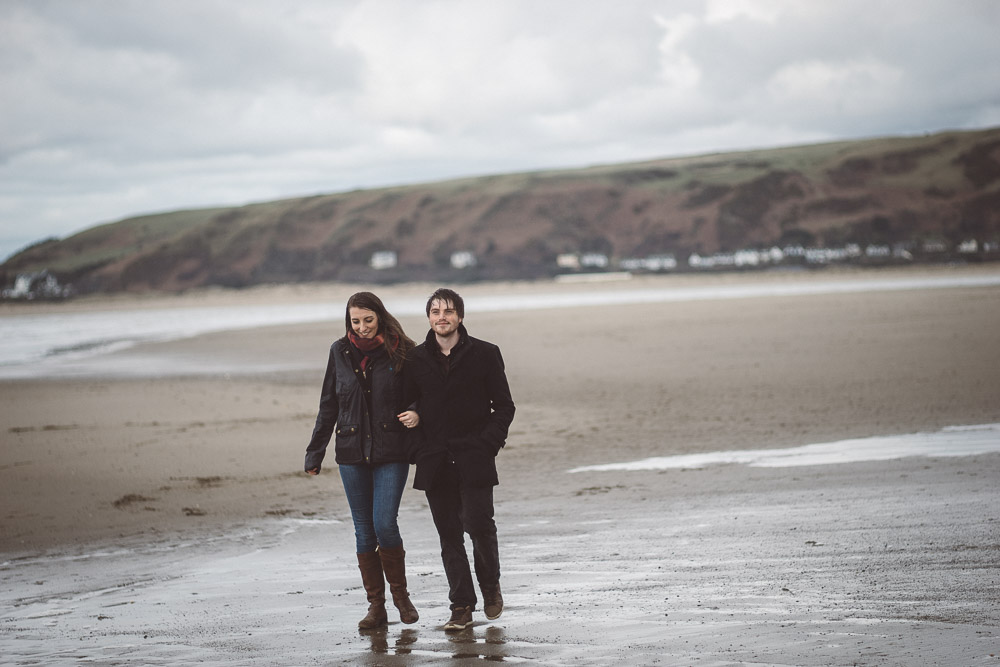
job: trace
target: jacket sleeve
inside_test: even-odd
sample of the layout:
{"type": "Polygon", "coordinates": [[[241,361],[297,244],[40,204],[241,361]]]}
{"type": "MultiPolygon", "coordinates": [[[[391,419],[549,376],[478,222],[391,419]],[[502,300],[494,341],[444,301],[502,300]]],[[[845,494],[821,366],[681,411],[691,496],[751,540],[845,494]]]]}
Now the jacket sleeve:
{"type": "Polygon", "coordinates": [[[412,371],[412,366],[415,362],[412,358],[407,360],[401,371],[402,380],[401,384],[402,390],[401,402],[402,406],[402,411],[411,410],[418,411],[420,393],[420,389],[418,385],[414,380],[414,375],[412,371]]]}
{"type": "Polygon", "coordinates": [[[339,407],[336,391],[336,357],[333,345],[331,347],[327,367],[323,382],[318,413],[311,439],[306,449],[304,470],[320,469],[339,414],[339,407]]]}
{"type": "MultiPolygon", "coordinates": [[[[422,421],[419,407],[420,403],[420,387],[414,379],[414,374],[412,370],[414,362],[412,358],[407,361],[402,370],[402,397],[403,411],[415,410],[422,421]]],[[[417,456],[422,447],[424,440],[424,428],[422,423],[415,428],[406,430],[406,443],[407,459],[409,463],[416,463],[417,456]]]]}
{"type": "Polygon", "coordinates": [[[513,420],[515,410],[515,406],[511,396],[503,359],[498,347],[494,346],[492,352],[492,356],[489,360],[489,370],[487,374],[487,392],[491,405],[491,415],[480,435],[481,442],[495,455],[505,444],[509,427],[513,420]]]}

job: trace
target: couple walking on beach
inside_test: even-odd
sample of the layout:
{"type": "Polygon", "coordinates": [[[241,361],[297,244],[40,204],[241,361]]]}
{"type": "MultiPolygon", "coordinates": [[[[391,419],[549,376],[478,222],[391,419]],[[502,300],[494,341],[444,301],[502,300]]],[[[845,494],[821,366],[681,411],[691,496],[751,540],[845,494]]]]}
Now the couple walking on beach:
{"type": "Polygon", "coordinates": [[[498,346],[469,336],[464,324],[464,301],[455,291],[443,288],[434,292],[425,305],[430,328],[423,343],[415,345],[376,295],[362,291],[350,297],[346,307],[346,335],[332,344],[321,394],[319,411],[305,458],[305,472],[318,475],[331,438],[335,434],[335,457],[354,521],[358,565],[369,604],[368,614],[359,622],[359,629],[371,629],[386,625],[385,581],[403,623],[414,623],[420,618],[409,597],[405,569],[405,552],[396,520],[411,462],[416,464],[414,487],[425,492],[440,542],[443,565],[449,586],[450,616],[443,629],[460,630],[472,625],[477,599],[463,534],[471,535],[475,573],[483,599],[483,611],[490,621],[503,612],[497,532],[494,518],[493,487],[498,484],[495,456],[504,445],[515,410],[498,346]]]}

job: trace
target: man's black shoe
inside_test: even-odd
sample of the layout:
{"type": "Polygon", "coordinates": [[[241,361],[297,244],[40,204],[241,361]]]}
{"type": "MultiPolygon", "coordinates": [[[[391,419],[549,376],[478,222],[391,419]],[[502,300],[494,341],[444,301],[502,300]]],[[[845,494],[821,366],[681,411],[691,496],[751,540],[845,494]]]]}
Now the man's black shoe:
{"type": "Polygon", "coordinates": [[[503,611],[504,605],[499,583],[493,586],[485,586],[481,587],[484,600],[483,610],[488,620],[494,620],[500,617],[503,611]]]}
{"type": "Polygon", "coordinates": [[[468,627],[473,623],[471,607],[457,607],[452,610],[451,618],[444,626],[444,630],[449,631],[462,630],[468,627]]]}

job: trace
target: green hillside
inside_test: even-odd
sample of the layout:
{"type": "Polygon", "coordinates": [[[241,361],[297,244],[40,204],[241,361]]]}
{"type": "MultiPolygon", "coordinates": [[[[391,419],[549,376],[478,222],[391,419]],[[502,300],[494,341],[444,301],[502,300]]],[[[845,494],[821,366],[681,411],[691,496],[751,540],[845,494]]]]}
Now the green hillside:
{"type": "MultiPolygon", "coordinates": [[[[588,254],[606,257],[611,269],[626,260],[658,255],[676,255],[680,271],[692,253],[706,256],[760,248],[890,247],[896,260],[939,261],[974,243],[976,250],[963,258],[989,259],[1000,237],[1000,127],[988,130],[866,140],[463,179],[410,186],[362,190],[240,206],[160,213],[97,226],[65,239],[45,241],[12,256],[0,268],[0,279],[10,286],[16,275],[47,270],[80,293],[148,290],[175,291],[210,285],[240,287],[263,283],[339,280],[376,282],[537,278],[559,272],[558,256],[588,254]],[[394,265],[374,268],[371,259],[379,251],[395,259],[394,265]],[[453,254],[474,258],[474,265],[456,267],[453,254]]],[[[875,261],[863,254],[855,255],[856,261],[875,261]]]]}

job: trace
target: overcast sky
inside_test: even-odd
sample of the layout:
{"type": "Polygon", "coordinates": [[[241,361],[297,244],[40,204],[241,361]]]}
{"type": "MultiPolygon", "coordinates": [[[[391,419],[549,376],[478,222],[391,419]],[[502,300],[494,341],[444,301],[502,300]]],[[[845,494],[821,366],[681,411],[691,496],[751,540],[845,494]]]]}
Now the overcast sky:
{"type": "Polygon", "coordinates": [[[1000,126],[1000,1],[984,0],[0,0],[0,259],[37,240],[140,214],[485,174],[632,161],[739,149],[1000,126]]]}

